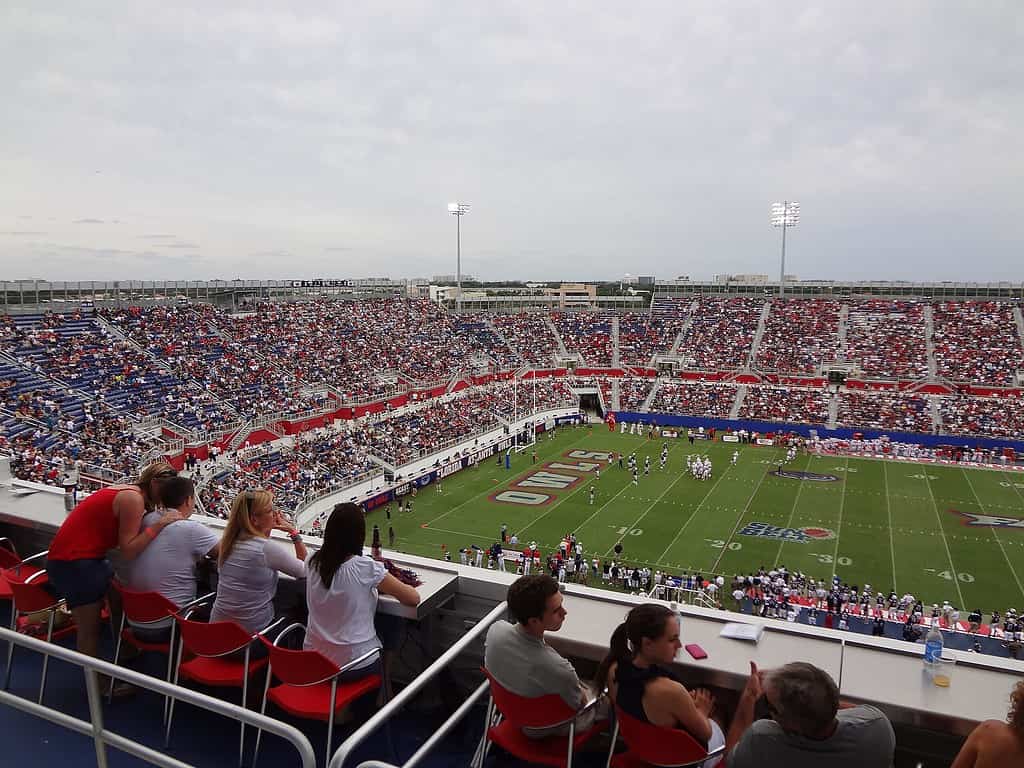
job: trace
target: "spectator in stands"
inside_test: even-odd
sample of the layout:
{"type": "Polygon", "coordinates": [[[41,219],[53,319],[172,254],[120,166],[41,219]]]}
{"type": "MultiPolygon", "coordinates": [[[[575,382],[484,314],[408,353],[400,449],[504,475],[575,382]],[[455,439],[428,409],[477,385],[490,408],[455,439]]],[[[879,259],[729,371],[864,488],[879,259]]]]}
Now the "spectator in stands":
{"type": "Polygon", "coordinates": [[[161,484],[177,474],[173,467],[163,462],[156,462],[144,468],[136,484],[114,485],[91,494],[75,507],[59,529],[50,546],[47,562],[48,578],[57,594],[65,599],[77,626],[77,650],[87,655],[96,657],[100,628],[100,613],[110,585],[112,568],[106,552],[117,547],[122,561],[132,561],[150,544],[165,527],[181,519],[183,515],[179,510],[165,510],[150,527],[141,527],[145,511],[155,509],[161,484]]]}
{"type": "MultiPolygon", "coordinates": [[[[610,696],[619,708],[636,719],[661,727],[683,729],[710,751],[725,745],[725,737],[721,725],[710,717],[716,703],[707,690],[699,689],[692,693],[677,679],[669,668],[681,646],[678,617],[664,605],[644,604],[633,608],[612,634],[609,652],[599,667],[596,682],[598,688],[608,687],[610,696]]],[[[704,763],[709,768],[719,764],[721,757],[704,763]]]]}
{"type": "Polygon", "coordinates": [[[304,578],[306,549],[301,536],[287,519],[274,508],[273,495],[265,489],[241,492],[235,497],[229,518],[220,542],[218,586],[210,621],[234,621],[251,633],[259,632],[270,625],[274,617],[274,600],[280,570],[295,578],[304,578]],[[272,530],[284,531],[293,543],[295,553],[290,553],[282,543],[269,541],[272,530]]]}
{"type": "Polygon", "coordinates": [[[1024,681],[1019,681],[1010,695],[1010,709],[1005,723],[997,720],[987,720],[976,727],[969,736],[950,768],[986,768],[990,766],[1005,768],[1024,764],[1024,681]]]}
{"type": "MultiPolygon", "coordinates": [[[[895,743],[893,728],[884,714],[874,707],[862,705],[839,710],[839,688],[827,673],[805,662],[794,662],[766,672],[762,676],[763,695],[760,699],[769,718],[757,720],[744,733],[730,753],[729,768],[794,768],[826,765],[830,768],[883,768],[892,765],[895,743]]],[[[737,710],[737,721],[750,714],[737,710]]]]}
{"type": "MultiPolygon", "coordinates": [[[[392,617],[376,616],[378,593],[391,595],[404,605],[417,606],[421,600],[416,588],[405,584],[388,572],[383,563],[362,554],[366,534],[365,517],[361,508],[350,502],[335,505],[327,521],[321,549],[308,558],[306,592],[309,615],[304,648],[317,650],[341,667],[375,649],[389,649],[389,643],[382,644],[380,634],[387,640],[397,634],[385,622],[392,617]]],[[[381,664],[379,656],[366,660],[344,674],[342,680],[357,679],[379,671],[381,664]]]]}
{"type": "MultiPolygon", "coordinates": [[[[547,574],[521,576],[509,588],[507,595],[509,611],[517,623],[498,621],[489,628],[485,642],[485,667],[500,684],[516,695],[532,698],[557,693],[569,707],[579,710],[593,697],[593,693],[580,680],[570,662],[545,643],[544,632],[557,632],[563,624],[566,614],[557,582],[547,574]]],[[[531,738],[542,738],[567,731],[567,727],[523,730],[531,738]]],[[[596,708],[590,708],[576,720],[577,732],[589,728],[594,721],[596,708]]]]}
{"type": "MultiPolygon", "coordinates": [[[[148,513],[143,519],[143,527],[156,526],[166,509],[179,512],[182,518],[168,525],[159,537],[143,551],[129,568],[126,586],[136,591],[157,592],[179,607],[195,600],[197,586],[195,570],[195,563],[205,556],[217,557],[220,540],[207,525],[189,519],[196,507],[196,494],[192,479],[178,476],[167,479],[160,488],[160,499],[163,509],[148,513]]],[[[172,618],[159,623],[133,627],[132,632],[140,639],[147,642],[166,642],[169,638],[172,618]]]]}

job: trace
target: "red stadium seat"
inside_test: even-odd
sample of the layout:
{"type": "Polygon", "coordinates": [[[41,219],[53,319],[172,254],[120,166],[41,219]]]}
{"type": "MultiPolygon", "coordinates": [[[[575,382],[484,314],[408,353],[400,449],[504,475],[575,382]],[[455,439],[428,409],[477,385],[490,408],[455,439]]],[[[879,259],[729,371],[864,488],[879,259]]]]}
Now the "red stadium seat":
{"type": "Polygon", "coordinates": [[[667,768],[680,768],[699,765],[709,759],[725,753],[723,746],[709,752],[685,730],[660,727],[638,720],[615,706],[615,723],[611,749],[614,750],[617,735],[621,735],[628,748],[628,752],[611,757],[611,768],[647,768],[652,765],[667,768]]]}
{"type": "Polygon", "coordinates": [[[487,713],[485,736],[476,757],[476,768],[481,768],[490,742],[495,743],[517,758],[532,763],[564,768],[572,765],[574,752],[607,727],[607,723],[602,720],[582,733],[576,733],[575,726],[576,719],[582,712],[594,707],[601,698],[597,698],[578,711],[567,705],[558,694],[553,694],[532,698],[519,696],[507,690],[487,670],[483,669],[490,683],[490,700],[487,713]],[[554,736],[544,739],[531,739],[523,733],[522,728],[546,728],[569,725],[568,736],[554,736]]]}
{"type": "MultiPolygon", "coordinates": [[[[324,766],[330,761],[333,730],[336,715],[349,704],[381,687],[382,679],[379,674],[371,674],[354,681],[339,683],[338,676],[380,653],[376,650],[358,658],[343,667],[339,667],[317,651],[293,650],[281,647],[282,639],[292,631],[305,628],[301,623],[289,625],[272,643],[260,634],[259,638],[269,652],[269,663],[260,714],[265,713],[268,701],[295,717],[325,721],[328,725],[324,766]],[[271,677],[280,681],[280,685],[271,687],[271,677]]],[[[258,730],[252,765],[256,765],[262,731],[258,730]]]]}

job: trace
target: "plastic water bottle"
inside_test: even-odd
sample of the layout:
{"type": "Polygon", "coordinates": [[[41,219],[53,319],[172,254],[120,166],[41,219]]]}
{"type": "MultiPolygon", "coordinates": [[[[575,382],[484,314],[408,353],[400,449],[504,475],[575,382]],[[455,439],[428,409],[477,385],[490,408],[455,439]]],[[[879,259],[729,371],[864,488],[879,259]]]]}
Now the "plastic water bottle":
{"type": "Polygon", "coordinates": [[[681,611],[679,609],[679,604],[675,601],[670,601],[670,609],[677,619],[679,626],[679,631],[681,637],[683,628],[683,619],[681,611]]]}
{"type": "Polygon", "coordinates": [[[944,641],[940,629],[939,631],[937,620],[933,620],[925,639],[924,664],[927,671],[932,672],[941,665],[944,646],[944,641]]]}

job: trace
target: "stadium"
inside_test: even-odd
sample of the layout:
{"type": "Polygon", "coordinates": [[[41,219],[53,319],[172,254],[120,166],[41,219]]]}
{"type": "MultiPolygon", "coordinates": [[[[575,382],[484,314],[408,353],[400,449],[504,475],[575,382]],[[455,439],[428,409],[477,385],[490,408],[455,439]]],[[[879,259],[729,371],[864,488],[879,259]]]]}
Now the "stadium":
{"type": "Polygon", "coordinates": [[[0,718],[4,765],[190,768],[519,768],[1024,768],[1024,274],[1021,270],[1024,81],[1019,4],[639,3],[249,3],[9,2],[0,7],[0,81],[4,85],[0,203],[0,718]]]}
{"type": "Polygon", "coordinates": [[[1023,602],[1024,452],[1024,320],[1019,306],[1024,286],[961,285],[946,299],[941,285],[788,285],[784,298],[753,285],[657,285],[647,307],[537,307],[508,312],[408,297],[403,289],[293,281],[275,286],[141,285],[123,295],[108,285],[38,285],[7,292],[2,324],[3,448],[13,493],[51,487],[74,500],[104,486],[128,482],[148,463],[160,458],[195,479],[200,515],[225,520],[238,493],[265,487],[303,532],[316,539],[336,502],[354,501],[393,551],[498,573],[549,572],[557,581],[866,634],[880,617],[889,636],[907,638],[906,626],[933,620],[951,634],[946,644],[1005,658],[1019,652],[1014,606],[1023,602]],[[695,456],[709,463],[707,475],[692,470],[695,456]]]}

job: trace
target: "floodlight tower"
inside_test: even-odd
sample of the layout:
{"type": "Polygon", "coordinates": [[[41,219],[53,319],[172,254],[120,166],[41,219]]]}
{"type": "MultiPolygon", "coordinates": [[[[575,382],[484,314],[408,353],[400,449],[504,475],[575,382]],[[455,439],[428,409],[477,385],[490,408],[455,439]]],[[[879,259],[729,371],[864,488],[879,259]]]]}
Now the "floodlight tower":
{"type": "Polygon", "coordinates": [[[448,213],[456,217],[457,223],[457,264],[456,281],[457,285],[456,306],[456,313],[461,315],[461,217],[468,213],[471,204],[459,202],[453,202],[448,204],[448,213]]]}
{"type": "Polygon", "coordinates": [[[791,201],[785,201],[781,203],[774,203],[772,207],[771,224],[775,227],[782,227],[782,239],[779,293],[780,298],[784,295],[786,229],[797,225],[800,217],[800,203],[791,201]]]}

